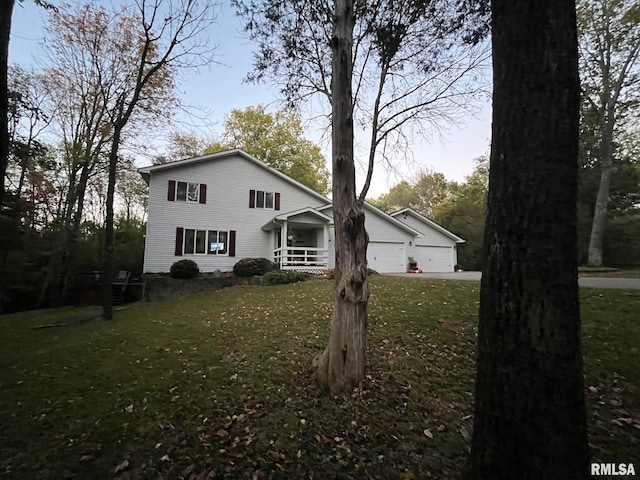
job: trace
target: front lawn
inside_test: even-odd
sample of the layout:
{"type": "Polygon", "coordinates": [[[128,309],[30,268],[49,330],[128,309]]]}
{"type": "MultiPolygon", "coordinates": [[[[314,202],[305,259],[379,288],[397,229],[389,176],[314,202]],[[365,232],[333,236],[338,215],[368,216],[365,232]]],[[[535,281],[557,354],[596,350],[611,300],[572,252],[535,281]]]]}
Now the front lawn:
{"type": "MultiPolygon", "coordinates": [[[[311,360],[326,344],[333,281],[319,280],[273,287],[241,286],[154,303],[138,303],[116,313],[114,322],[95,320],[78,326],[33,330],[33,326],[52,323],[69,314],[69,310],[31,312],[0,317],[0,477],[15,479],[184,478],[188,479],[235,478],[241,479],[302,478],[450,479],[458,476],[467,453],[472,425],[472,393],[479,282],[389,278],[376,276],[372,280],[368,341],[369,367],[366,383],[354,391],[349,401],[334,399],[319,390],[310,369],[311,360]]],[[[588,414],[594,461],[640,464],[640,339],[640,291],[582,289],[582,297],[588,414]]]]}

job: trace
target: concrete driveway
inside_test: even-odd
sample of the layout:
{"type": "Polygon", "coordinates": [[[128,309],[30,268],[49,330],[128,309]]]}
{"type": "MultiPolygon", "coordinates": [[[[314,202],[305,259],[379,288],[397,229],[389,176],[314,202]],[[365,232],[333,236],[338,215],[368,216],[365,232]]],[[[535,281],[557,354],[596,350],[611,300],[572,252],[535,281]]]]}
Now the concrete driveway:
{"type": "MultiPolygon", "coordinates": [[[[578,286],[588,288],[619,289],[640,289],[640,278],[618,278],[596,277],[580,277],[578,286]]],[[[481,278],[481,272],[473,271],[463,271],[465,272],[439,273],[433,273],[411,274],[407,273],[385,274],[386,275],[401,277],[412,278],[437,279],[450,280],[479,281],[481,278]]]]}

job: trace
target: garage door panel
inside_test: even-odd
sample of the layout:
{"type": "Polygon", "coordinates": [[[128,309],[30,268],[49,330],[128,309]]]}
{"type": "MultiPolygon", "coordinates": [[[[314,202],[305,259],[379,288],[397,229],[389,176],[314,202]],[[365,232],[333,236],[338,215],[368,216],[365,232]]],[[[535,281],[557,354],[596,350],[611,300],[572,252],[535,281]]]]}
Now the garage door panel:
{"type": "Polygon", "coordinates": [[[392,273],[405,272],[407,267],[405,256],[405,248],[404,243],[390,242],[370,242],[368,246],[367,253],[368,266],[373,269],[381,273],[392,273]]]}
{"type": "Polygon", "coordinates": [[[416,246],[414,257],[418,264],[418,267],[425,272],[454,272],[453,257],[453,247],[439,246],[416,246]]]}

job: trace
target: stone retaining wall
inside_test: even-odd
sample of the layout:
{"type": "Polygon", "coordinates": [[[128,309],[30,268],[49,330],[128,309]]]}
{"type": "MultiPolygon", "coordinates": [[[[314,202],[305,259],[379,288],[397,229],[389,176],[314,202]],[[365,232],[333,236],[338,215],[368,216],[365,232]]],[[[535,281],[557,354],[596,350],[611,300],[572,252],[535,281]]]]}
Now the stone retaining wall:
{"type": "Polygon", "coordinates": [[[155,301],[164,300],[177,295],[182,295],[196,293],[211,290],[215,290],[236,285],[261,284],[261,277],[244,278],[236,277],[231,274],[225,273],[205,275],[192,279],[176,279],[172,278],[167,274],[144,274],[144,292],[143,297],[145,301],[155,301]]]}

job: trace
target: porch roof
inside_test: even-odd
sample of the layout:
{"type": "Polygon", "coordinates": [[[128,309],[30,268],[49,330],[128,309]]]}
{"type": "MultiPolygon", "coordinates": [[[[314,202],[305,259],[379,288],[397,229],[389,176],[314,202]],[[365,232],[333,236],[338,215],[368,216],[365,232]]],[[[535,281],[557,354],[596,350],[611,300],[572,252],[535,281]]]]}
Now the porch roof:
{"type": "Polygon", "coordinates": [[[321,226],[333,224],[333,218],[311,207],[304,207],[306,208],[299,209],[289,212],[281,213],[272,218],[268,223],[262,226],[262,230],[271,230],[280,226],[285,221],[292,223],[303,223],[309,225],[316,225],[321,226]]]}

